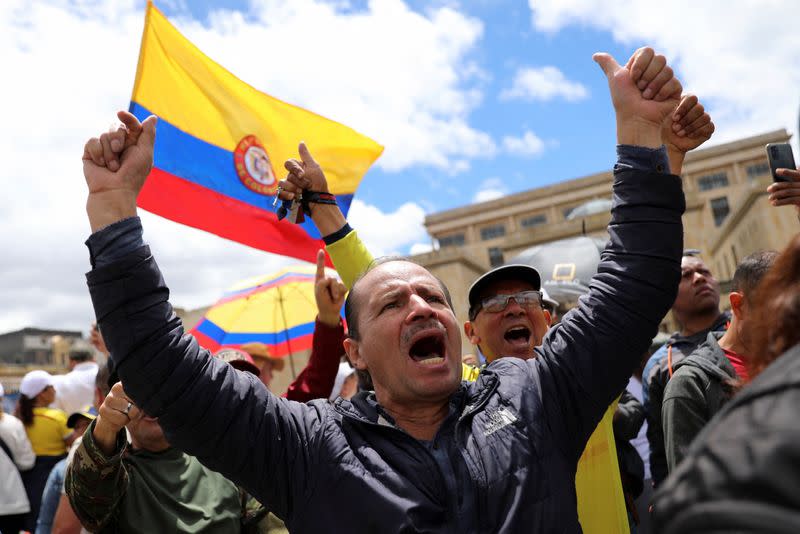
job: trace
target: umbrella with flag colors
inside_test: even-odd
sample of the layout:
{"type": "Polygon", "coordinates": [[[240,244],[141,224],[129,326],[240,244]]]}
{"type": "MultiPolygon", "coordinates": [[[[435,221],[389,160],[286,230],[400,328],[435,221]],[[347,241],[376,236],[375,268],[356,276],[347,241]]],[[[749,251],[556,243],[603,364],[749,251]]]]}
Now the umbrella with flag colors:
{"type": "Polygon", "coordinates": [[[294,265],[273,273],[244,280],[229,288],[224,294],[207,312],[191,332],[202,346],[214,352],[224,346],[237,347],[249,342],[262,342],[269,348],[272,357],[282,358],[288,356],[292,365],[291,354],[311,349],[317,309],[314,292],[316,266],[312,265],[294,265]]]}

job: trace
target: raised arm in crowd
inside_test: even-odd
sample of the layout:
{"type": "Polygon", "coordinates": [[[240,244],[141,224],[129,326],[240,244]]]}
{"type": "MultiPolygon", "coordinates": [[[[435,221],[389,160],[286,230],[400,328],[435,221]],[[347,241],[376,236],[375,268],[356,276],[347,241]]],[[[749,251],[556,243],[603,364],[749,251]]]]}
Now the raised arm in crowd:
{"type": "MultiPolygon", "coordinates": [[[[273,395],[255,379],[214,358],[185,333],[168,300],[168,289],[146,244],[136,212],[136,197],[150,171],[157,121],[151,117],[141,125],[131,114],[119,114],[126,127],[124,144],[117,146],[119,168],[112,171],[86,147],[84,172],[89,190],[87,209],[93,233],[87,242],[93,267],[87,278],[98,321],[131,402],[149,416],[157,417],[169,442],[244,487],[283,519],[292,532],[317,532],[331,527],[350,532],[383,530],[491,532],[542,531],[581,532],[575,507],[574,477],[577,460],[589,436],[610,402],[619,395],[674,299],[680,274],[684,201],[679,177],[670,174],[667,150],[662,146],[661,127],[680,101],[682,87],[658,56],[643,48],[623,67],[605,53],[594,56],[606,74],[616,115],[619,164],[615,167],[614,198],[608,243],[588,295],[547,334],[534,359],[501,358],[487,367],[474,384],[461,383],[461,339],[446,287],[422,267],[400,259],[379,263],[354,282],[345,306],[349,331],[344,347],[356,368],[370,372],[376,390],[357,394],[351,401],[296,403],[273,395]],[[358,501],[359,514],[341,513],[358,501]],[[644,76],[645,88],[636,84],[644,76]]],[[[320,230],[325,235],[343,228],[343,218],[320,230]]],[[[317,165],[303,150],[303,174],[317,165]]]]}

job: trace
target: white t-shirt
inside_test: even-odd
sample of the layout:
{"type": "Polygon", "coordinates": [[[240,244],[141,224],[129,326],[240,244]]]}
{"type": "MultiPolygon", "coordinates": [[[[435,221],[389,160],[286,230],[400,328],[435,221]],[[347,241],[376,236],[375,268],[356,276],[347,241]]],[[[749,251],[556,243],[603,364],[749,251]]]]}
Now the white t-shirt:
{"type": "Polygon", "coordinates": [[[11,452],[13,458],[10,458],[0,446],[0,516],[26,513],[30,511],[30,507],[22,480],[19,473],[19,469],[26,470],[32,467],[36,458],[22,422],[12,415],[1,413],[0,418],[0,436],[11,452]]]}
{"type": "Polygon", "coordinates": [[[76,364],[72,371],[64,375],[53,376],[53,382],[56,392],[56,397],[51,407],[64,411],[68,416],[81,410],[88,405],[92,405],[94,400],[95,382],[98,366],[96,362],[90,361],[76,364]]]}

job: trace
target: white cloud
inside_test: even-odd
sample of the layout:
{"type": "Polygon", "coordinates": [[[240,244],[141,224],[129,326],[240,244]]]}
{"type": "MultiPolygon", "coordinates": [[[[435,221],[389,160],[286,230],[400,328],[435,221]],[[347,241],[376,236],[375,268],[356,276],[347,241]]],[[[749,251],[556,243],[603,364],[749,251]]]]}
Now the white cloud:
{"type": "Polygon", "coordinates": [[[409,255],[413,255],[422,254],[430,252],[435,249],[431,243],[415,243],[410,247],[409,251],[409,255]]]}
{"type": "Polygon", "coordinates": [[[473,203],[480,203],[496,199],[505,196],[507,192],[505,185],[500,178],[494,177],[485,180],[479,185],[478,189],[472,199],[473,203]]]}
{"type": "MultiPolygon", "coordinates": [[[[728,141],[782,127],[796,132],[798,105],[800,101],[800,69],[796,68],[800,50],[800,32],[789,21],[800,20],[800,3],[793,0],[762,2],[751,0],[732,0],[725,2],[698,2],[693,0],[622,2],[611,0],[529,0],[534,28],[541,31],[556,32],[568,26],[588,27],[611,32],[616,41],[635,47],[644,43],[652,45],[672,62],[686,89],[697,94],[709,109],[717,127],[713,142],[728,141]]],[[[622,63],[628,58],[616,58],[622,63]]]]}
{"type": "Polygon", "coordinates": [[[521,137],[505,136],[502,141],[503,147],[508,153],[521,156],[537,156],[543,154],[545,147],[545,142],[531,131],[525,131],[521,137]]]}
{"type": "MultiPolygon", "coordinates": [[[[5,311],[0,318],[0,332],[30,326],[86,329],[94,316],[83,276],[89,269],[88,253],[82,243],[90,233],[85,213],[85,188],[80,161],[84,140],[108,128],[116,110],[128,107],[143,23],[143,0],[36,1],[4,0],[0,16],[0,45],[4,72],[12,73],[0,86],[5,128],[0,128],[0,188],[0,240],[4,249],[0,270],[0,293],[5,311]]],[[[320,1],[267,2],[254,1],[251,15],[217,10],[207,26],[185,19],[175,21],[202,49],[245,80],[280,97],[332,117],[375,137],[388,147],[381,164],[389,170],[427,163],[450,171],[467,168],[471,159],[496,151],[492,138],[469,125],[469,113],[481,101],[481,72],[469,59],[482,33],[482,23],[447,7],[418,14],[398,0],[372,1],[365,10],[346,9],[320,1]]],[[[209,304],[236,280],[272,271],[297,260],[274,256],[144,213],[145,239],[151,244],[172,291],[172,303],[189,308],[209,304]]],[[[359,218],[369,208],[356,200],[352,212],[354,223],[375,253],[402,251],[425,239],[422,208],[409,203],[392,213],[359,218]]]]}
{"type": "Polygon", "coordinates": [[[562,98],[568,101],[578,101],[586,98],[589,94],[588,90],[583,84],[568,80],[560,70],[552,65],[542,67],[525,67],[518,69],[514,76],[511,87],[504,90],[500,93],[500,99],[505,100],[518,99],[548,101],[558,98],[562,98]]]}
{"type": "Polygon", "coordinates": [[[469,114],[483,99],[484,73],[470,57],[483,34],[483,23],[446,6],[431,9],[425,14],[413,11],[401,0],[371,0],[363,11],[320,0],[294,0],[290,2],[254,0],[249,17],[235,11],[217,10],[212,14],[209,28],[195,21],[174,21],[205,52],[249,83],[274,95],[349,125],[381,142],[387,148],[377,164],[386,170],[400,170],[416,164],[430,165],[449,170],[459,161],[494,154],[494,143],[490,136],[469,124],[469,114]],[[264,61],[253,61],[254,55],[264,61]]]}
{"type": "Polygon", "coordinates": [[[425,239],[427,235],[424,226],[425,211],[418,204],[409,202],[405,203],[392,213],[385,213],[376,207],[354,198],[348,215],[348,219],[374,257],[390,255],[404,255],[408,247],[425,239]]]}

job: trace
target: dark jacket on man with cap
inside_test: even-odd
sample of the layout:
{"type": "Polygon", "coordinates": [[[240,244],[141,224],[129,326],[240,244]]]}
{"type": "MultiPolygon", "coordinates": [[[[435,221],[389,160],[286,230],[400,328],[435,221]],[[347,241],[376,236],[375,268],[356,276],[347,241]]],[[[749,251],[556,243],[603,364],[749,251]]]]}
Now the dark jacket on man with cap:
{"type": "Polygon", "coordinates": [[[629,169],[616,172],[610,238],[588,295],[549,332],[534,359],[501,358],[485,368],[475,383],[462,383],[450,400],[450,413],[431,442],[418,441],[397,427],[370,392],[362,392],[351,401],[294,403],[273,395],[256,380],[211,357],[191,336],[186,336],[168,301],[168,290],[148,247],[143,246],[87,274],[96,314],[129,395],[146,413],[157,416],[169,442],[240,484],[285,520],[291,532],[581,532],[576,510],[574,475],[584,445],[608,406],[621,392],[675,297],[680,275],[683,199],[679,177],[629,169]],[[355,505],[356,513],[342,513],[355,505]]]}
{"type": "Polygon", "coordinates": [[[692,354],[675,365],[673,375],[666,387],[662,409],[665,453],[670,473],[684,457],[691,443],[708,422],[732,396],[734,383],[738,378],[735,369],[717,342],[725,332],[710,332],[705,343],[699,346],[692,354]]]}

